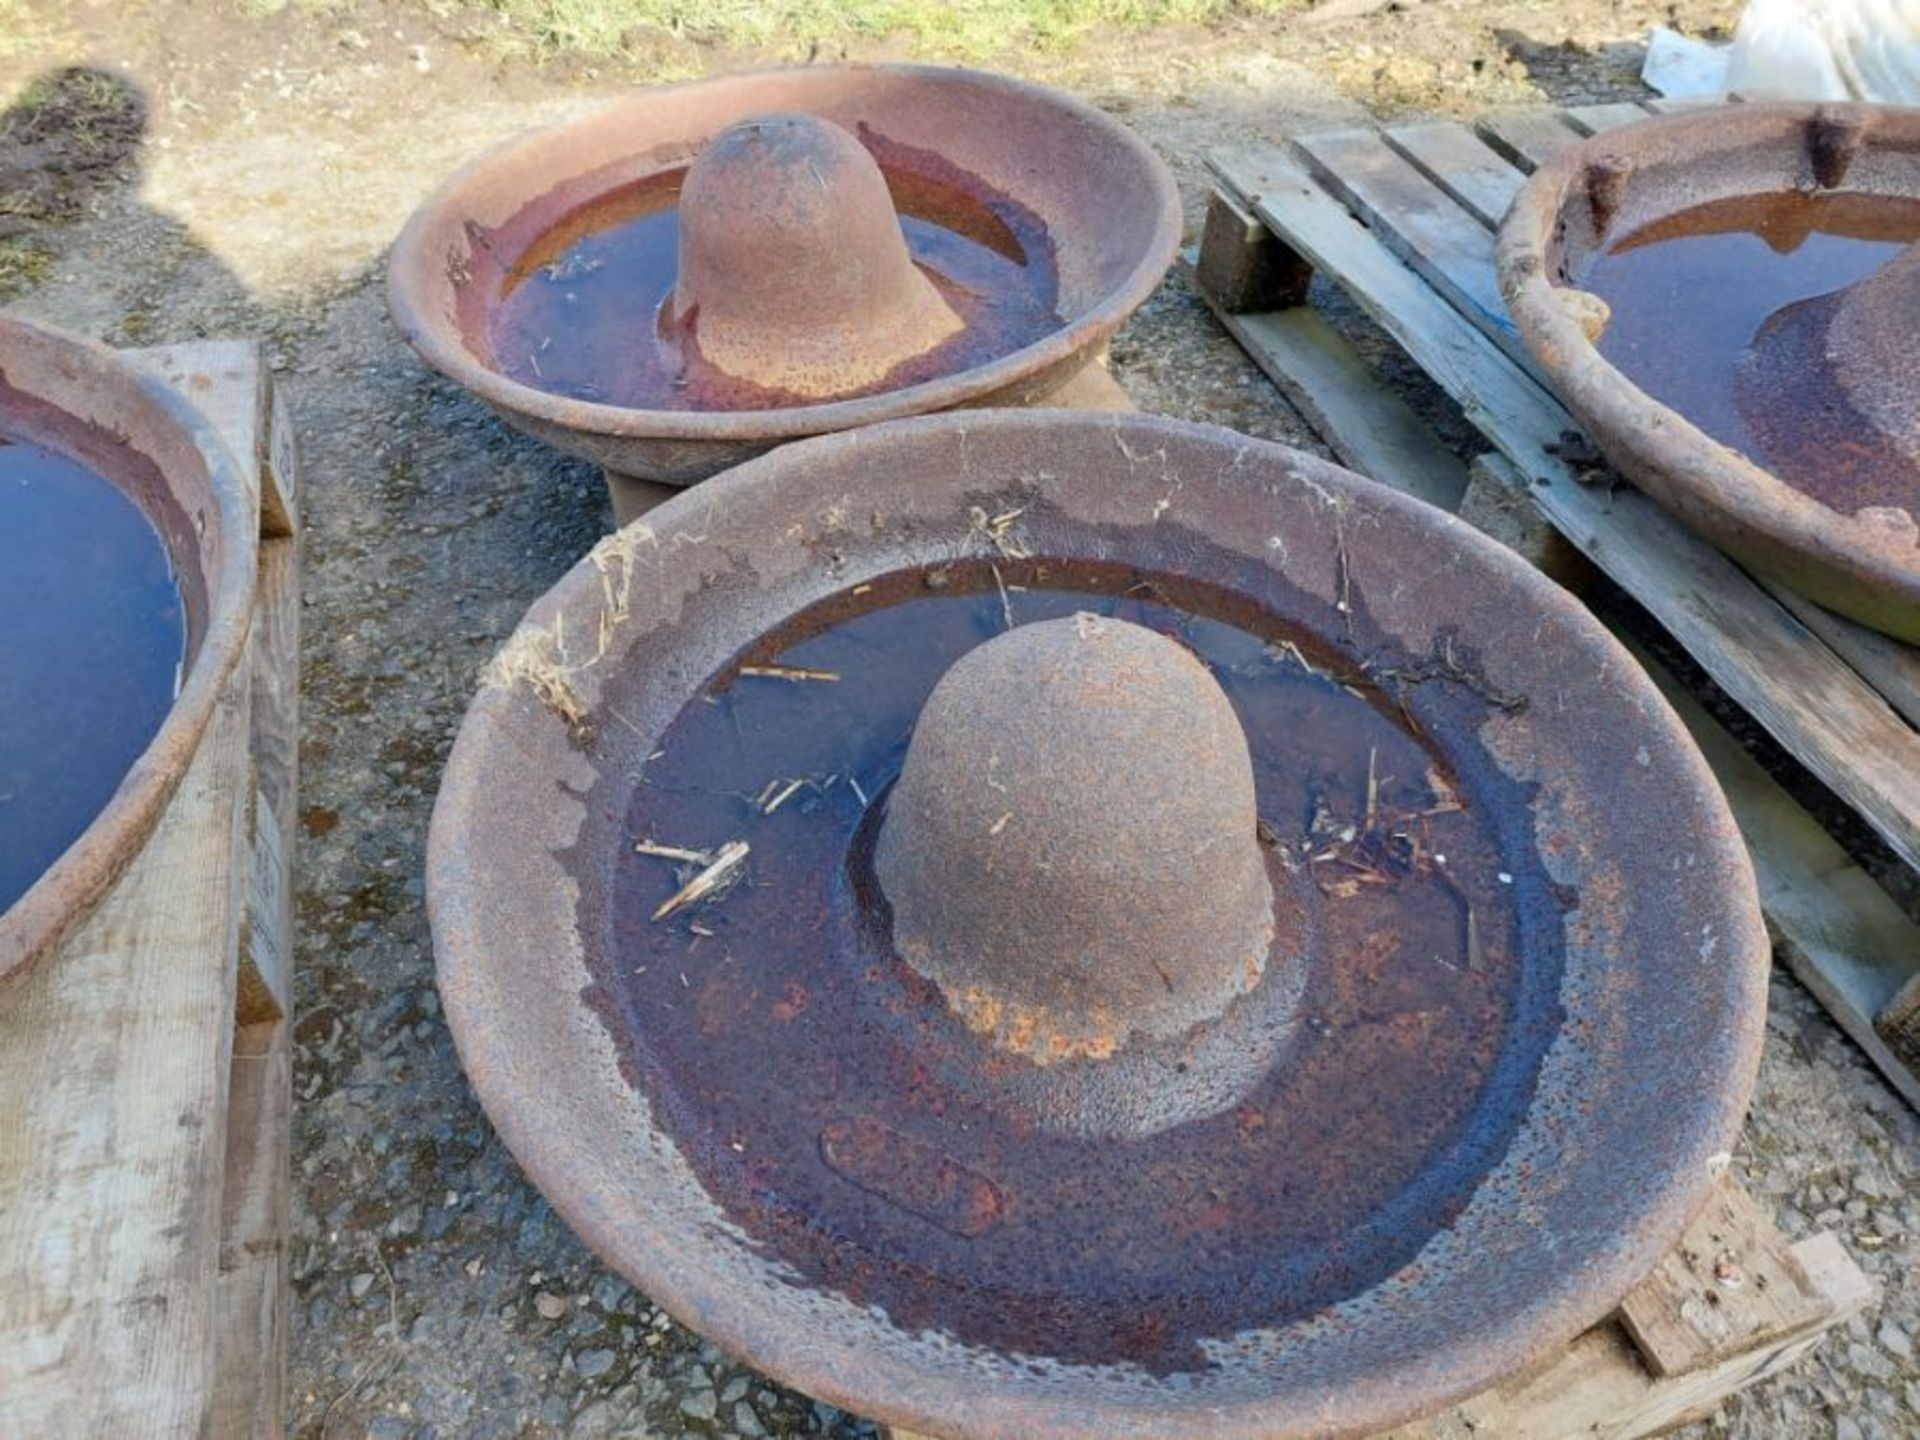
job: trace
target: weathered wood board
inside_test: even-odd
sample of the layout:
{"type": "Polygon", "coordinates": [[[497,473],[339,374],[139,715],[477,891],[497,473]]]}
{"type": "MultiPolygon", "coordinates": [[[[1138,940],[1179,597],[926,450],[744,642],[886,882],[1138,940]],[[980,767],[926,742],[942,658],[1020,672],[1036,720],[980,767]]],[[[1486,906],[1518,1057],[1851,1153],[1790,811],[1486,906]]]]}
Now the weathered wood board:
{"type": "Polygon", "coordinates": [[[0,1228],[0,1435],[277,1437],[283,1429],[288,1198],[290,861],[296,788],[299,570],[292,419],[252,344],[211,342],[133,354],[197,403],[258,485],[261,563],[252,636],[193,763],[146,849],[78,932],[0,997],[0,1228]]]}

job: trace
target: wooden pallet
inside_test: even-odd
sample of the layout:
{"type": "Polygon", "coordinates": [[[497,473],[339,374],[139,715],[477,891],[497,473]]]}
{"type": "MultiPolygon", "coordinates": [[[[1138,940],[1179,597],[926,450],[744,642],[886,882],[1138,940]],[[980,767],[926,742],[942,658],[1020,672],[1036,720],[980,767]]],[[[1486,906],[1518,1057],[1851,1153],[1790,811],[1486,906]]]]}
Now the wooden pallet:
{"type": "MultiPolygon", "coordinates": [[[[1594,454],[1537,373],[1499,300],[1492,262],[1495,228],[1531,168],[1564,145],[1647,115],[1640,106],[1615,104],[1559,112],[1525,111],[1482,122],[1332,132],[1210,156],[1217,187],[1192,267],[1198,286],[1223,322],[1349,466],[1477,521],[1502,507],[1479,502],[1503,490],[1506,511],[1539,512],[1565,542],[1641,602],[1737,703],[1874,828],[1909,866],[1920,858],[1920,652],[1835,616],[1784,590],[1758,582],[1629,486],[1594,482],[1594,454]],[[1473,476],[1404,402],[1380,387],[1351,346],[1305,301],[1315,270],[1342,289],[1456,401],[1493,450],[1473,476]]],[[[1752,853],[1779,953],[1909,1102],[1920,1108],[1920,930],[1699,706],[1656,672],[1721,780],[1752,853]]]]}
{"type": "MultiPolygon", "coordinates": [[[[1388,1431],[1382,1440],[1458,1440],[1491,1436],[1506,1440],[1637,1440],[1711,1413],[1726,1397],[1794,1363],[1827,1333],[1875,1301],[1876,1290],[1832,1234],[1822,1233],[1792,1246],[1738,1186],[1725,1179],[1679,1246],[1627,1298],[1613,1317],[1514,1379],[1432,1417],[1388,1431]]],[[[932,1440],[896,1427],[889,1440],[932,1440]]]]}
{"type": "Polygon", "coordinates": [[[208,342],[132,353],[198,403],[254,476],[263,539],[251,641],[194,760],[145,851],[73,937],[10,988],[0,1015],[0,1434],[12,1436],[278,1437],[284,1416],[289,1115],[290,854],[295,806],[299,591],[295,504],[297,467],[289,415],[252,343],[208,342]]]}

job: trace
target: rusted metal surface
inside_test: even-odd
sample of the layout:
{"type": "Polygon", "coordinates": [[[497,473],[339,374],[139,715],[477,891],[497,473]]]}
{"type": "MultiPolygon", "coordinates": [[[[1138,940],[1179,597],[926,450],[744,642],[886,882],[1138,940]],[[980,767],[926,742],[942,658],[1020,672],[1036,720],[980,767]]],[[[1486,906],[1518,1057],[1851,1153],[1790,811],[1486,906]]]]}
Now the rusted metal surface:
{"type": "MultiPolygon", "coordinates": [[[[1503,224],[1496,257],[1502,290],[1517,326],[1559,395],[1612,462],[1680,519],[1746,563],[1842,613],[1909,641],[1920,641],[1920,531],[1911,497],[1920,483],[1911,400],[1920,378],[1900,315],[1915,305],[1914,265],[1895,263],[1853,303],[1786,307],[1758,331],[1738,388],[1737,408],[1760,455],[1745,454],[1632,382],[1603,354],[1608,326],[1621,323],[1578,286],[1596,259],[1620,238],[1677,224],[1704,207],[1759,205],[1801,210],[1825,204],[1920,214],[1920,112],[1876,105],[1752,105],[1684,111],[1604,133],[1558,154],[1535,172],[1503,224]]],[[[1683,356],[1712,297],[1697,290],[1662,302],[1655,317],[1683,356]]],[[[1775,246],[1805,237],[1766,235],[1775,246]]],[[[1744,283],[1727,270],[1719,284],[1744,283]]]]}
{"type": "Polygon", "coordinates": [[[768,389],[824,398],[870,385],[958,332],[964,325],[912,260],[881,169],[871,154],[847,131],[811,115],[772,115],[730,126],[710,143],[688,169],[680,203],[682,237],[674,319],[695,330],[699,356],[724,372],[768,389]]]}
{"type": "Polygon", "coordinates": [[[1793,471],[1822,471],[1853,495],[1861,508],[1920,493],[1920,362],[1913,343],[1920,330],[1920,243],[1873,274],[1844,288],[1797,301],[1774,312],[1757,335],[1737,396],[1746,425],[1757,438],[1767,460],[1793,471]],[[1779,404],[1781,394],[1792,394],[1795,403],[1779,404]]]}
{"type": "Polygon", "coordinates": [[[895,948],[910,967],[937,985],[947,1006],[974,1032],[1041,1067],[1076,1058],[1105,1059],[1137,1038],[1168,1041],[1218,1017],[1262,980],[1274,938],[1273,899],[1259,845],[1253,773],[1245,738],[1226,695],[1196,657],[1150,629],[1084,614],[1018,627],[966,654],[943,677],[923,709],[877,845],[876,873],[893,917],[895,948]]]}
{"type": "MultiPolygon", "coordinates": [[[[1639,669],[1572,599],[1460,522],[1284,448],[1166,420],[1039,411],[929,417],[794,445],[673,500],[601,545],[531,611],[474,702],[448,764],[429,844],[428,895],[442,996],[468,1075],[514,1154],[578,1234],[684,1321],[783,1381],[879,1419],[949,1436],[1363,1435],[1483,1388],[1602,1318],[1680,1235],[1736,1136],[1759,1054],[1767,951],[1746,854],[1708,770],[1639,669]],[[1202,660],[1244,727],[1276,926],[1264,980],[1211,1024],[1040,1067],[974,1032],[899,952],[875,857],[914,722],[954,660],[1009,626],[1086,612],[1162,631],[1202,660]],[[748,854],[700,904],[652,918],[728,845],[748,854]],[[1239,1025],[1273,1043],[1251,1076],[1209,1038],[1239,1025]],[[1152,1106],[1182,1084],[1171,1126],[1152,1106]]],[[[1116,798],[1113,853],[1128,854],[1134,821],[1116,798]]]]}
{"type": "Polygon", "coordinates": [[[787,440],[947,408],[1031,403],[1052,394],[1100,355],[1111,336],[1161,279],[1178,243],[1182,214],[1171,173],[1144,143],[1091,107],[1038,87],[981,72],[909,66],[813,66],[740,75],[640,94],[579,122],[523,137],[470,165],[421,209],[395,244],[388,289],[396,322],[427,363],[472,391],[513,425],[618,474],[686,485],[787,440]],[[685,169],[710,138],[739,121],[792,112],[816,116],[876,147],[983,182],[1044,231],[1058,270],[1057,325],[1011,353],[854,398],[768,408],[648,409],[577,398],[516,381],[488,362],[481,333],[514,261],[594,199],[685,169]]]}
{"type": "Polygon", "coordinates": [[[190,763],[222,688],[244,649],[250,624],[258,522],[248,480],[212,426],[180,395],[92,342],[8,317],[0,317],[0,430],[69,456],[120,487],[140,508],[162,539],[178,579],[186,620],[186,662],[177,698],[163,723],[94,821],[0,918],[0,980],[48,953],[99,902],[141,849],[190,763]]]}

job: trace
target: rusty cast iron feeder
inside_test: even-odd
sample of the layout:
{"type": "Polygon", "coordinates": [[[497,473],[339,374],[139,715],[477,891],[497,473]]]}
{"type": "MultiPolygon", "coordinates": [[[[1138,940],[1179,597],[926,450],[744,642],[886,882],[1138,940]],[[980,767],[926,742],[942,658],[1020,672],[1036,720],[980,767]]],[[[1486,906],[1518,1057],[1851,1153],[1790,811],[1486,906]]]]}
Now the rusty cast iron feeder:
{"type": "Polygon", "coordinates": [[[766,1373],[842,1407],[919,1432],[958,1437],[1365,1435],[1481,1390],[1598,1322],[1681,1235],[1736,1137],[1759,1057],[1768,952],[1747,855],[1708,769],[1641,670],[1572,598],[1458,520],[1287,448],[1155,417],[1002,410],[918,418],[793,444],[685,493],[601,544],[536,605],[494,662],[456,740],[431,826],[427,886],[440,989],[466,1071],[515,1157],[578,1234],[674,1315],[766,1373]]]}
{"type": "Polygon", "coordinates": [[[1609,460],[1676,516],[1751,568],[1841,613],[1906,641],[1920,641],[1920,384],[1911,338],[1920,315],[1920,113],[1888,106],[1757,104],[1679,112],[1601,134],[1556,155],[1536,171],[1502,226],[1496,257],[1502,288],[1516,325],[1548,379],[1609,460]]]}
{"type": "Polygon", "coordinates": [[[1044,403],[1097,367],[1113,334],[1163,277],[1181,233],[1180,200],[1167,166],[1117,122],[1059,93],[988,73],[912,66],[815,66],[739,75],[639,94],[589,118],[514,140],[457,175],[416,214],[396,244],[388,282],[396,322],[427,363],[479,396],[509,423],[605,468],[621,521],[667,494],[787,440],[952,407],[1044,403]]]}
{"type": "MultiPolygon", "coordinates": [[[[97,344],[12,317],[0,316],[0,439],[39,454],[132,504],[162,551],[181,617],[177,678],[154,730],[116,781],[104,784],[105,803],[0,915],[0,980],[22,973],[79,925],[138,856],[191,762],[249,635],[258,524],[249,484],[225,443],[197,409],[169,386],[97,344]]],[[[63,634],[45,615],[24,617],[30,626],[76,648],[81,663],[124,637],[63,634]]],[[[22,703],[59,712],[64,697],[6,695],[5,686],[23,683],[18,670],[0,677],[0,718],[22,703]]],[[[38,605],[76,609],[57,594],[34,597],[38,605]]],[[[101,532],[91,542],[106,554],[115,549],[101,532]]]]}

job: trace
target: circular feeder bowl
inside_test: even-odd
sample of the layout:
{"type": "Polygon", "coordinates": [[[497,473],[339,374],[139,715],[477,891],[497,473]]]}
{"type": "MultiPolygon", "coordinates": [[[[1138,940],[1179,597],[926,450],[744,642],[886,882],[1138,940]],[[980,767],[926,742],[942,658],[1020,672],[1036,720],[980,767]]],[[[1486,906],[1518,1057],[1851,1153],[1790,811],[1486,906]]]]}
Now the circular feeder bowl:
{"type": "Polygon", "coordinates": [[[514,1156],[580,1237],[683,1322],[778,1380],[875,1419],[945,1436],[1313,1436],[1369,1434],[1482,1389],[1599,1321],[1681,1235],[1736,1137],[1759,1058],[1768,950],[1746,852],[1706,765],[1640,669],[1577,603],[1455,518],[1289,449],[1154,417],[1006,411],[921,418],[792,445],[681,495],[600,545],[534,607],[493,664],[455,743],[430,830],[427,889],[441,995],[467,1074],[514,1156]]]}
{"type": "Polygon", "coordinates": [[[160,538],[178,585],[185,622],[185,659],[176,696],[163,721],[90,824],[0,917],[0,977],[9,976],[47,952],[86,917],[138,855],[193,758],[219,696],[247,641],[256,566],[257,529],[247,482],[228,448],[198,410],[166,385],[96,344],[9,317],[0,317],[0,434],[62,455],[110,482],[133,501],[160,538]]]}
{"type": "Polygon", "coordinates": [[[1920,439],[1911,398],[1920,383],[1909,338],[1920,319],[1920,265],[1894,258],[1920,235],[1920,111],[1865,105],[1752,104],[1681,112],[1610,131],[1562,151],[1536,170],[1502,225],[1496,255],[1501,288],[1517,327],[1554,389],[1611,462],[1679,519],[1750,567],[1841,613],[1907,641],[1920,641],[1920,439]]]}
{"type": "MultiPolygon", "coordinates": [[[[738,75],[641,93],[586,118],[522,137],[476,161],[415,214],[394,248],[388,287],[396,322],[427,363],[480,397],[510,424],[622,477],[685,486],[785,441],[942,409],[1039,403],[1099,359],[1117,328],[1160,282],[1178,243],[1182,214],[1172,174],[1145,144],[1099,111],[1041,87],[977,71],[910,66],[815,66],[738,75]],[[542,380],[539,347],[566,331],[564,313],[509,349],[492,328],[507,295],[605,265],[576,298],[605,311],[627,296],[624,261],[554,249],[652,188],[670,197],[685,264],[657,316],[638,306],[630,346],[610,341],[605,366],[617,368],[697,310],[696,333],[746,392],[683,407],[598,399],[604,384],[559,394],[542,380]],[[1049,269],[1042,322],[1008,343],[957,354],[952,366],[888,371],[889,364],[948,337],[957,320],[904,255],[886,186],[904,213],[929,204],[941,220],[957,202],[969,217],[957,230],[1049,269]],[[703,151],[724,133],[724,156],[701,169],[703,151]],[[825,357],[808,347],[844,342],[825,357]]],[[[964,276],[941,293],[958,305],[972,292],[964,276]]]]}

